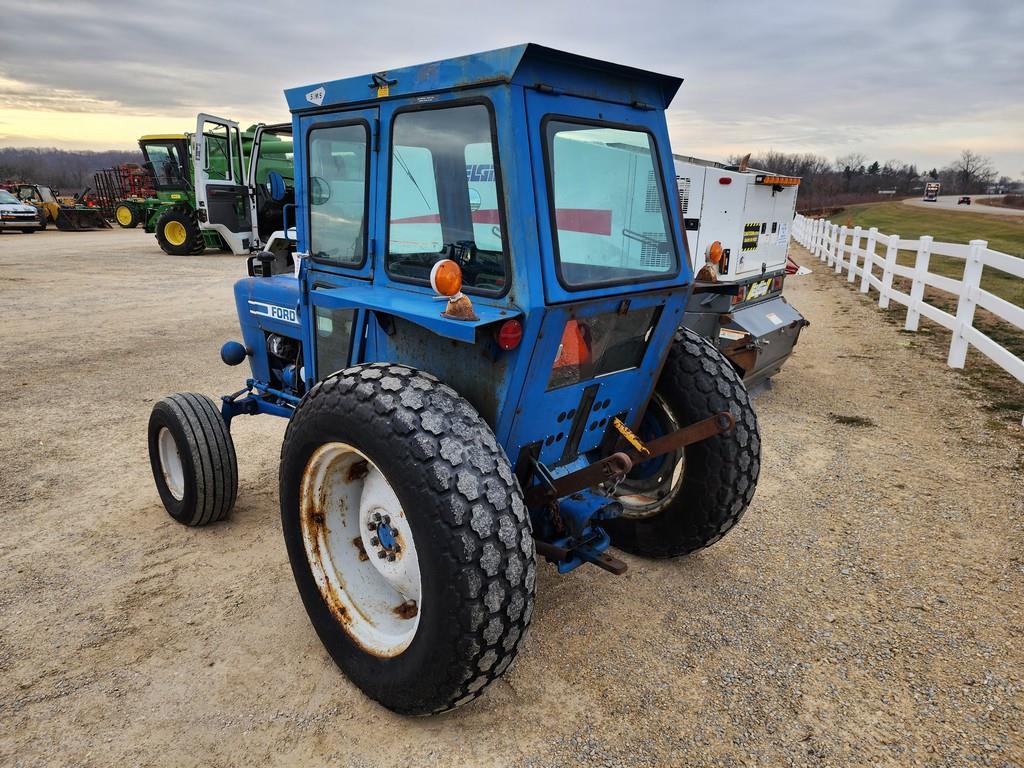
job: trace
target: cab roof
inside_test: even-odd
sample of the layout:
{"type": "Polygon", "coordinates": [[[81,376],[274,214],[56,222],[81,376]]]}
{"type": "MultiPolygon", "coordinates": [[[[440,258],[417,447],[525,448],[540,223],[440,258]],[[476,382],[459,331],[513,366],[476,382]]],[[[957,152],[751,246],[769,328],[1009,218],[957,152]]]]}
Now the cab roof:
{"type": "Polygon", "coordinates": [[[188,134],[156,134],[154,135],[144,135],[139,138],[139,142],[150,141],[173,140],[184,140],[188,139],[188,134]]]}
{"type": "Polygon", "coordinates": [[[486,86],[515,85],[544,88],[577,96],[656,109],[666,109],[682,82],[681,78],[651,72],[527,43],[393,70],[323,82],[285,90],[288,107],[294,113],[321,111],[393,99],[486,86]]]}

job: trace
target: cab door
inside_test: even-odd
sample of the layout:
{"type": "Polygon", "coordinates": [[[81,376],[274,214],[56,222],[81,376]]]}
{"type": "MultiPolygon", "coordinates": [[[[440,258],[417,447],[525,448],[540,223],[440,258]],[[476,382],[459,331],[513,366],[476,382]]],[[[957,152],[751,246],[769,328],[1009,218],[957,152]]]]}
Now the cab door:
{"type": "Polygon", "coordinates": [[[366,340],[365,326],[370,320],[368,311],[354,308],[342,298],[348,290],[367,288],[372,278],[378,238],[379,110],[375,108],[349,110],[300,118],[295,141],[296,226],[298,237],[298,255],[302,260],[301,274],[311,316],[303,326],[308,329],[305,347],[313,352],[306,366],[307,385],[360,360],[366,340]]]}
{"type": "Polygon", "coordinates": [[[196,132],[193,137],[192,148],[197,215],[202,229],[217,231],[234,253],[244,255],[260,245],[255,225],[255,202],[248,186],[241,135],[236,122],[203,113],[197,116],[196,132]]]}

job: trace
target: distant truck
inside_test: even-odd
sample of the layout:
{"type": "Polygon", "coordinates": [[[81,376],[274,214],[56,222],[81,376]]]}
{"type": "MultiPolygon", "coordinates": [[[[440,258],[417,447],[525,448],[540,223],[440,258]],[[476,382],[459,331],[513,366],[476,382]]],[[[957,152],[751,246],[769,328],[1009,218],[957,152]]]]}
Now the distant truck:
{"type": "Polygon", "coordinates": [[[925,184],[923,201],[928,202],[936,202],[940,192],[941,185],[937,182],[929,182],[925,184]]]}
{"type": "Polygon", "coordinates": [[[801,330],[810,323],[781,295],[787,271],[788,249],[800,178],[751,169],[745,169],[690,157],[674,156],[676,177],[684,225],[696,281],[682,324],[713,341],[741,374],[749,390],[763,384],[780,370],[796,345],[801,330]]]}

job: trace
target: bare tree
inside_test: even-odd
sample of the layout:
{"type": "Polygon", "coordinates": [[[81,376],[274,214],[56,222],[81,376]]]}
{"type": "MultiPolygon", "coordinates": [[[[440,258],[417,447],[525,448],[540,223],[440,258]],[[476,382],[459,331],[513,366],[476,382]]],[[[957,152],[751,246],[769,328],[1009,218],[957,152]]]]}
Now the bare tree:
{"type": "Polygon", "coordinates": [[[990,159],[979,155],[968,149],[963,149],[960,157],[951,164],[950,168],[961,193],[968,193],[981,191],[996,178],[996,172],[990,159]]]}

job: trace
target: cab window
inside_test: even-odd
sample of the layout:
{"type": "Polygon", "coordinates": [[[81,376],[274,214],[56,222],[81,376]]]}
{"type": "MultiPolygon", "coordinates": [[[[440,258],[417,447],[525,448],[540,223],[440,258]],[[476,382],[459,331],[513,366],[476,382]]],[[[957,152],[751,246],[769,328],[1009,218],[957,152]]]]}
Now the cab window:
{"type": "Polygon", "coordinates": [[[310,218],[309,224],[310,252],[314,259],[350,267],[362,265],[365,257],[368,144],[367,126],[363,123],[313,128],[309,134],[309,171],[308,186],[310,218]]]}
{"type": "Polygon", "coordinates": [[[498,294],[505,292],[507,276],[507,250],[502,228],[503,208],[498,182],[498,161],[490,110],[480,103],[400,112],[394,117],[391,146],[387,270],[394,279],[427,283],[432,265],[442,258],[455,259],[463,269],[463,287],[471,292],[498,294]]]}
{"type": "Polygon", "coordinates": [[[544,125],[552,225],[560,281],[569,289],[658,279],[678,272],[678,262],[663,182],[652,135],[645,131],[548,118],[544,125]]]}

